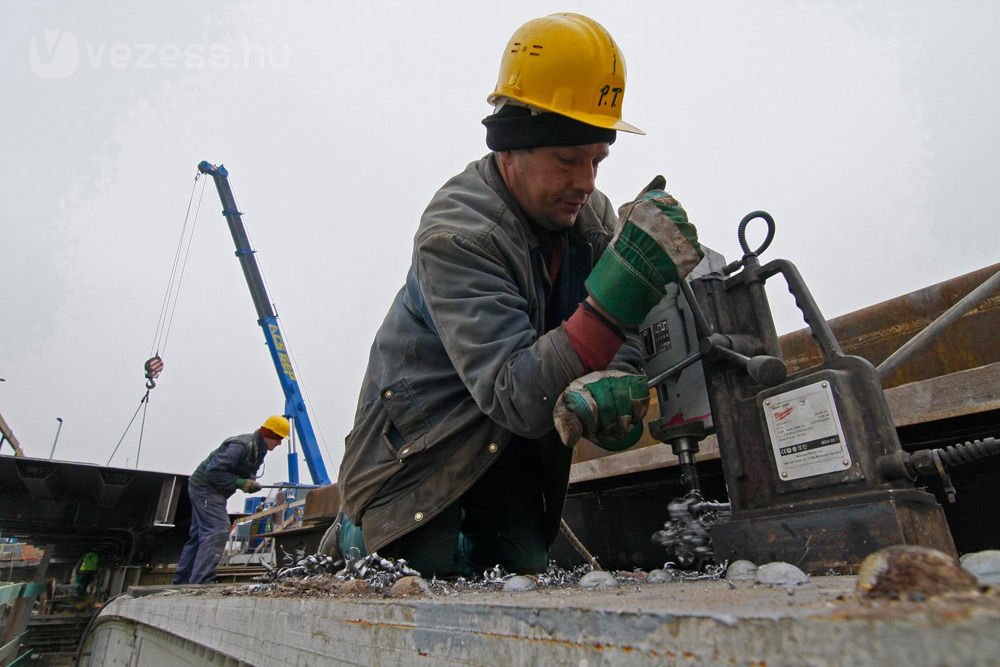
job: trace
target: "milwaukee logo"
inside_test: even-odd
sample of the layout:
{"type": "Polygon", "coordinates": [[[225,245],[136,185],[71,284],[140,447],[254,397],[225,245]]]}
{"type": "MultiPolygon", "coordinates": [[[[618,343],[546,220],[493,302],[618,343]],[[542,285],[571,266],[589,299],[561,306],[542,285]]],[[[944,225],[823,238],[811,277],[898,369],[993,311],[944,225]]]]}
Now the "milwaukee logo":
{"type": "Polygon", "coordinates": [[[773,414],[775,421],[779,421],[782,420],[788,416],[793,412],[794,407],[789,407],[779,411],[773,414]]]}

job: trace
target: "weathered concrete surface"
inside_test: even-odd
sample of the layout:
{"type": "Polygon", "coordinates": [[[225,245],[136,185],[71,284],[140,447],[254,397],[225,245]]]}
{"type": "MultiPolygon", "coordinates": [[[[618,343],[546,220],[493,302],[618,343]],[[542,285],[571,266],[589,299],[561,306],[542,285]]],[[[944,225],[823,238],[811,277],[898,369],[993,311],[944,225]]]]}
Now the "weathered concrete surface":
{"type": "Polygon", "coordinates": [[[853,600],[854,577],[815,577],[808,585],[790,590],[715,580],[661,584],[627,583],[617,590],[543,589],[524,592],[471,592],[430,598],[225,596],[215,593],[168,592],[115,599],[101,613],[84,642],[82,665],[152,664],[145,659],[168,655],[179,664],[321,665],[334,664],[397,665],[426,664],[525,665],[758,665],[777,666],[995,665],[1000,649],[1000,596],[991,592],[956,598],[933,598],[920,602],[863,603],[853,600]],[[186,644],[189,658],[181,658],[180,643],[186,644]]]}

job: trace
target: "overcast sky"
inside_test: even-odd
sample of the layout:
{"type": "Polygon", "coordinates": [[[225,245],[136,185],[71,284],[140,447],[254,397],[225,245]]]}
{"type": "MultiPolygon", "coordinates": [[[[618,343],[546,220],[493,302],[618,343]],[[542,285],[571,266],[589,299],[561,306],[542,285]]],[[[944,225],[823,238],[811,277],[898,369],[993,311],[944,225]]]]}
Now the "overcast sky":
{"type": "MultiPolygon", "coordinates": [[[[1000,99],[1000,4],[993,2],[703,2],[546,2],[207,2],[6,2],[0,5],[0,126],[4,127],[0,166],[0,410],[29,456],[49,457],[60,417],[64,422],[54,458],[105,464],[145,393],[143,375],[199,160],[225,163],[302,383],[330,476],[336,476],[373,335],[406,272],[418,216],[439,184],[487,151],[481,124],[509,34],[527,19],[558,11],[580,11],[600,21],[615,36],[629,68],[623,116],[648,136],[619,135],[597,185],[619,204],[660,172],[698,227],[702,242],[732,259],[739,255],[735,228],[745,212],[765,208],[777,219],[777,238],[764,258],[786,257],[798,265],[825,316],[833,317],[997,262],[997,211],[1000,99]]],[[[138,417],[111,464],[187,474],[225,437],[252,430],[284,403],[214,188],[208,181],[157,386],[151,393],[140,454],[138,417]]],[[[781,285],[770,289],[779,332],[802,328],[798,313],[781,285]]],[[[286,479],[285,459],[276,453],[267,460],[264,483],[286,479]]]]}

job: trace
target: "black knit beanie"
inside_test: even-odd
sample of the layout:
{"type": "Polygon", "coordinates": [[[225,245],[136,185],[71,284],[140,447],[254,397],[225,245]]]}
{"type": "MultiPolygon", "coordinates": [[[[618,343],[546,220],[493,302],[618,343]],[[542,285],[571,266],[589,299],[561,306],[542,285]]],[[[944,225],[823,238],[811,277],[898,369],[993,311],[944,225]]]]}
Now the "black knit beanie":
{"type": "Polygon", "coordinates": [[[498,151],[523,149],[548,146],[572,146],[599,143],[613,144],[617,136],[615,130],[595,127],[556,113],[535,113],[525,107],[507,104],[497,112],[483,119],[482,122],[487,130],[486,143],[491,150],[498,151]]]}

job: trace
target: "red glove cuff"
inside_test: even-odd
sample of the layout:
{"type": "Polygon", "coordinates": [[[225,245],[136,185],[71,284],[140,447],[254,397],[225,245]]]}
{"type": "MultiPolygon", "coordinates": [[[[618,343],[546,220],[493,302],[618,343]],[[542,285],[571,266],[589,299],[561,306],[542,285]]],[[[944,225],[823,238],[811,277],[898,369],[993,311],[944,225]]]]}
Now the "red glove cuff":
{"type": "Polygon", "coordinates": [[[563,325],[573,347],[585,368],[585,372],[605,369],[612,361],[625,339],[624,334],[613,324],[584,301],[563,325]]]}

